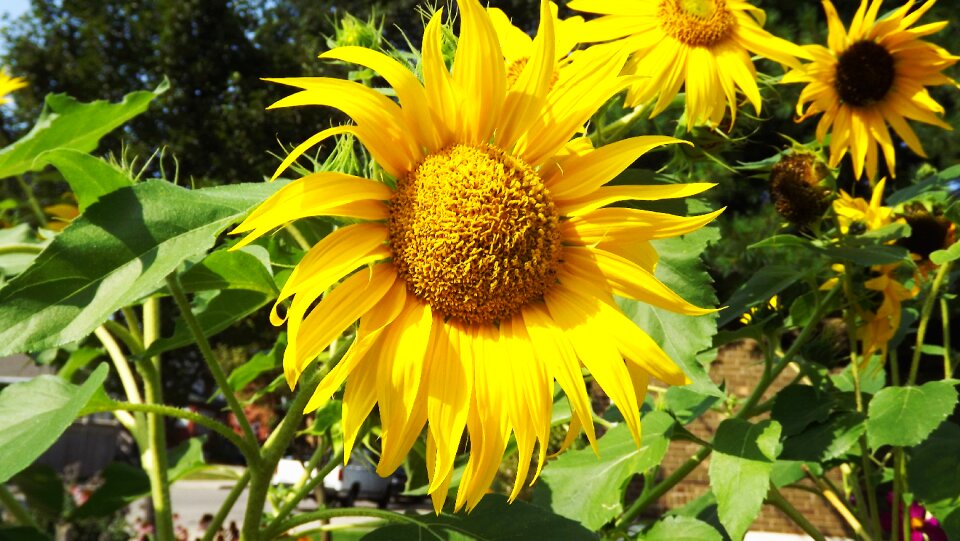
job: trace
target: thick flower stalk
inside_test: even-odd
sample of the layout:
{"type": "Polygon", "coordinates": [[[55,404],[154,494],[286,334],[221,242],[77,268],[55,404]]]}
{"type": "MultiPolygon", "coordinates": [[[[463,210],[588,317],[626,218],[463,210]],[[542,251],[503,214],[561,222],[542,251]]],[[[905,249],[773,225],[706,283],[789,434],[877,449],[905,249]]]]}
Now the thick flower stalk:
{"type": "Polygon", "coordinates": [[[590,403],[580,368],[585,366],[618,406],[637,443],[640,439],[640,408],[650,376],[671,384],[685,384],[688,378],[663,350],[616,307],[615,294],[694,316],[712,311],[689,304],[653,275],[658,256],[649,241],[689,233],[712,221],[720,212],[684,217],[626,208],[607,208],[612,202],[686,197],[707,190],[712,184],[604,186],[647,150],[681,141],[664,136],[637,137],[595,149],[572,138],[603,103],[630,83],[619,75],[627,55],[609,49],[583,52],[558,72],[554,20],[548,2],[542,2],[540,26],[531,53],[514,84],[508,84],[507,63],[490,17],[477,0],[459,0],[461,28],[452,70],[445,66],[441,51],[441,12],[431,17],[422,44],[422,82],[405,66],[377,51],[345,46],[323,53],[320,58],[356,63],[379,73],[395,91],[398,102],[358,83],[330,78],[289,78],[274,81],[301,89],[272,107],[322,105],[340,109],[356,123],[324,130],[296,148],[277,171],[277,176],[304,150],[333,135],[351,133],[361,141],[388,177],[385,182],[332,172],[315,173],[290,183],[254,211],[234,232],[247,233],[241,246],[292,220],[310,216],[348,217],[352,222],[324,238],[305,255],[284,286],[270,318],[276,324],[287,322],[289,341],[282,363],[290,386],[326,346],[359,321],[354,344],[319,385],[307,409],[321,407],[342,385],[345,456],[349,456],[363,421],[377,404],[382,427],[380,475],[394,472],[426,426],[428,487],[438,512],[446,498],[463,434],[469,434],[469,459],[457,490],[456,507],[474,508],[492,483],[512,433],[519,453],[518,475],[511,497],[515,499],[526,480],[537,447],[536,474],[547,456],[554,382],[567,394],[573,410],[572,430],[582,429],[596,447],[590,403]],[[284,316],[277,308],[291,300],[284,316]]]}
{"type": "Polygon", "coordinates": [[[815,61],[791,71],[782,78],[784,83],[806,83],[797,104],[799,121],[822,114],[816,128],[816,137],[822,143],[830,136],[830,166],[835,168],[849,151],[855,176],[860,179],[865,171],[871,180],[877,177],[880,147],[890,175],[895,177],[895,145],[888,130],[888,124],[912,151],[925,157],[921,142],[906,120],[911,119],[950,130],[951,126],[940,118],[945,109],[928,94],[927,85],[957,84],[941,72],[960,60],[941,47],[920,38],[938,32],[948,25],[946,21],[913,26],[937,1],[928,0],[911,12],[916,2],[910,0],[887,16],[877,20],[882,0],[862,0],[849,28],[845,29],[831,0],[822,0],[829,27],[828,46],[810,45],[805,47],[815,61]]]}

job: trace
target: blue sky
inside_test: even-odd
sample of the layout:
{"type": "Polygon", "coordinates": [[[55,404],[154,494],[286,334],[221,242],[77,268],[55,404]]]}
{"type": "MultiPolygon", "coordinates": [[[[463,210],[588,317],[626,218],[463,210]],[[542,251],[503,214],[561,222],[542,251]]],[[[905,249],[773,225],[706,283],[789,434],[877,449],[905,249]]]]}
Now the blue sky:
{"type": "Polygon", "coordinates": [[[0,0],[0,13],[7,13],[14,17],[19,15],[28,9],[31,0],[0,0]]]}

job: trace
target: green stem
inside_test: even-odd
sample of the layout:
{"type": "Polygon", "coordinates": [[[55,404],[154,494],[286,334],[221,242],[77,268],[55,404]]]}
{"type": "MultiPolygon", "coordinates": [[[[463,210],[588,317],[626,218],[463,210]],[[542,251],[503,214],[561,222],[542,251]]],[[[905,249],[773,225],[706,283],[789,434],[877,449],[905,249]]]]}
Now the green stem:
{"type": "Polygon", "coordinates": [[[16,498],[4,484],[0,484],[0,503],[13,517],[21,525],[40,529],[29,512],[16,498]]]}
{"type": "Polygon", "coordinates": [[[177,305],[181,312],[181,316],[186,323],[214,379],[243,432],[245,439],[253,445],[257,445],[258,441],[255,435],[243,409],[228,382],[227,378],[215,356],[213,351],[198,321],[193,313],[189,302],[179,282],[176,271],[167,277],[167,285],[177,305]]]}
{"type": "Polygon", "coordinates": [[[939,291],[946,277],[949,273],[953,262],[951,261],[940,266],[932,284],[930,292],[925,300],[921,311],[921,315],[917,333],[916,343],[911,364],[907,385],[913,385],[915,384],[926,331],[933,308],[934,303],[938,296],[939,291]]]}
{"type": "Polygon", "coordinates": [[[307,240],[300,230],[298,229],[294,223],[290,223],[285,226],[286,230],[302,250],[306,251],[310,250],[312,246],[307,240]]]}
{"type": "MultiPolygon", "coordinates": [[[[736,418],[748,418],[752,416],[754,408],[765,391],[800,351],[801,347],[805,344],[828,309],[839,288],[833,288],[819,303],[813,316],[781,359],[769,370],[765,370],[764,375],[745,403],[732,417],[736,418]]],[[[619,529],[624,527],[688,475],[708,457],[713,449],[709,447],[702,447],[683,464],[666,478],[636,500],[631,505],[616,521],[615,527],[619,529]]]]}
{"type": "Polygon", "coordinates": [[[238,479],[233,487],[224,500],[216,514],[208,526],[201,541],[213,541],[230,512],[241,494],[246,488],[250,480],[250,475],[249,470],[245,470],[242,476],[238,479]]]}
{"type": "Polygon", "coordinates": [[[8,244],[0,247],[0,255],[15,254],[27,253],[28,254],[36,254],[41,253],[44,247],[42,245],[32,244],[8,244]]]}
{"type": "MultiPolygon", "coordinates": [[[[142,398],[135,378],[126,357],[116,341],[106,328],[102,326],[95,329],[94,333],[104,346],[112,362],[120,380],[128,401],[135,403],[142,403],[142,398]]],[[[145,419],[143,415],[132,415],[123,411],[119,411],[114,414],[119,421],[133,436],[140,447],[145,443],[142,429],[145,425],[145,419]]]]}
{"type": "Polygon", "coordinates": [[[260,462],[256,467],[251,467],[251,482],[241,535],[242,541],[253,541],[261,539],[263,511],[267,496],[271,474],[296,433],[304,416],[304,410],[319,382],[319,371],[315,364],[311,364],[302,374],[298,389],[284,418],[268,438],[261,449],[260,462]]]}
{"type": "Polygon", "coordinates": [[[941,310],[943,345],[944,379],[952,379],[952,374],[951,350],[950,333],[950,328],[949,307],[946,299],[942,298],[940,299],[941,310]]]}
{"type": "Polygon", "coordinates": [[[767,496],[767,502],[774,506],[785,514],[806,533],[816,541],[825,541],[823,534],[806,519],[796,508],[791,505],[772,484],[767,496]]]}
{"type": "Polygon", "coordinates": [[[316,521],[325,520],[337,517],[351,517],[360,516],[377,518],[392,522],[415,525],[425,529],[435,537],[441,539],[428,525],[412,517],[391,511],[367,508],[340,508],[336,509],[324,509],[300,514],[274,527],[267,529],[264,533],[263,539],[272,539],[298,526],[316,521]]]}
{"type": "Polygon", "coordinates": [[[653,487],[632,503],[630,507],[618,518],[615,524],[615,528],[622,529],[632,522],[634,518],[659,499],[700,465],[709,455],[712,449],[708,447],[702,447],[678,468],[662,481],[653,487]]]}
{"type": "Polygon", "coordinates": [[[22,190],[32,211],[37,219],[40,227],[47,227],[48,221],[36,198],[32,188],[20,174],[14,177],[22,190]]]}
{"type": "MultiPolygon", "coordinates": [[[[147,438],[149,443],[146,449],[141,449],[141,457],[142,465],[150,480],[152,501],[154,510],[154,525],[157,541],[175,541],[168,472],[169,468],[166,445],[165,421],[160,413],[149,413],[147,417],[147,438]]],[[[146,365],[150,368],[141,372],[144,377],[144,398],[146,404],[163,405],[163,392],[160,361],[159,355],[145,360],[141,365],[141,369],[146,365]]],[[[144,347],[148,347],[159,337],[160,319],[158,298],[148,298],[144,304],[144,347]]]]}
{"type": "Polygon", "coordinates": [[[183,419],[205,427],[217,433],[237,447],[246,458],[257,458],[257,449],[241,438],[228,426],[212,418],[188,410],[160,404],[120,402],[112,402],[90,410],[91,413],[108,411],[112,412],[125,411],[141,412],[183,419]]]}
{"type": "Polygon", "coordinates": [[[126,322],[126,327],[132,337],[142,345],[143,343],[143,337],[140,326],[139,320],[133,307],[123,307],[121,311],[126,322]]]}
{"type": "Polygon", "coordinates": [[[310,461],[305,468],[307,475],[311,475],[303,480],[298,485],[294,487],[294,494],[284,502],[274,518],[267,527],[268,530],[278,527],[282,522],[296,507],[300,501],[323,481],[323,478],[332,471],[337,465],[343,461],[343,452],[341,451],[333,456],[322,468],[312,475],[311,474],[316,467],[319,460],[314,461],[315,458],[319,459],[323,454],[318,452],[310,461]]]}

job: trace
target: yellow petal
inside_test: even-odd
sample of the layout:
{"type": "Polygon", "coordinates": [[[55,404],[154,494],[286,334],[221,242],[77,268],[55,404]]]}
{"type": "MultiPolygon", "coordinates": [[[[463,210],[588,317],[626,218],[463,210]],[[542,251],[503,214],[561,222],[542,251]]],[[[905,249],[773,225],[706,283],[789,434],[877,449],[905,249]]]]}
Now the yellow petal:
{"type": "Polygon", "coordinates": [[[686,184],[640,185],[610,186],[601,187],[592,194],[581,198],[564,200],[554,199],[561,214],[565,216],[573,216],[582,215],[612,203],[627,200],[654,200],[686,197],[698,194],[717,185],[709,183],[690,183],[686,184]]]}

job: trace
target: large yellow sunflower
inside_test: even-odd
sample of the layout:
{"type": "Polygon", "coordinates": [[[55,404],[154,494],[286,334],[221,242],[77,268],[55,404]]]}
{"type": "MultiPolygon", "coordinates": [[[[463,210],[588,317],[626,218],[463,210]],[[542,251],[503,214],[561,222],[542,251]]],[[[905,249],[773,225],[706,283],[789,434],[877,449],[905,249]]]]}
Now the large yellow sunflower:
{"type": "Polygon", "coordinates": [[[750,52],[790,66],[800,66],[795,57],[809,58],[802,48],[788,41],[778,38],[763,30],[765,12],[743,0],[572,0],[567,7],[584,12],[603,14],[600,18],[586,22],[581,42],[621,40],[620,47],[633,53],[627,65],[626,72],[640,76],[627,92],[627,106],[640,106],[657,98],[651,117],[663,112],[684,85],[686,94],[686,127],[708,122],[718,126],[729,106],[733,125],[737,109],[737,88],[743,93],[759,115],[761,99],[756,80],[756,72],[750,52]]]}
{"type": "Polygon", "coordinates": [[[554,381],[558,382],[572,405],[574,430],[582,427],[595,445],[590,403],[581,374],[581,361],[617,404],[638,443],[640,435],[639,407],[650,375],[674,385],[688,380],[656,343],[616,308],[613,293],[693,316],[709,312],[686,302],[652,275],[657,256],[649,241],[694,231],[714,219],[718,212],[689,218],[632,209],[603,207],[616,201],[680,198],[701,192],[712,185],[603,186],[647,150],[680,141],[665,137],[637,137],[596,149],[567,142],[601,104],[629,83],[618,75],[626,56],[582,55],[554,79],[554,30],[548,4],[544,1],[533,53],[514,86],[507,88],[505,63],[491,20],[477,0],[458,0],[461,16],[460,42],[450,71],[441,56],[441,13],[434,14],[426,28],[422,49],[423,83],[406,67],[376,50],[340,47],[320,56],[355,63],[377,71],[394,89],[400,103],[358,83],[330,78],[294,78],[275,81],[303,89],[272,106],[325,105],[345,111],[356,124],[325,130],[298,147],[281,166],[278,174],[307,147],[340,132],[355,134],[390,178],[380,181],[331,172],[314,173],[290,183],[256,209],[234,232],[249,232],[242,245],[290,221],[307,216],[343,216],[355,221],[324,238],[305,255],[282,289],[277,304],[293,299],[284,317],[273,311],[275,325],[287,320],[289,341],[282,363],[290,386],[325,347],[359,320],[355,342],[317,388],[307,409],[319,407],[344,384],[343,429],[347,456],[364,421],[377,403],[382,426],[380,473],[385,476],[398,467],[426,424],[429,486],[437,511],[444,504],[463,431],[469,434],[470,456],[459,486],[455,507],[475,507],[492,482],[512,432],[521,458],[513,498],[525,482],[535,447],[539,445],[538,472],[546,456],[554,381]]]}
{"type": "Polygon", "coordinates": [[[7,95],[14,91],[27,86],[26,82],[23,78],[17,77],[12,77],[4,70],[0,69],[0,105],[9,102],[7,95]]]}
{"type": "MultiPolygon", "coordinates": [[[[509,17],[500,8],[487,8],[489,16],[497,35],[507,66],[507,76],[508,86],[515,83],[522,69],[533,53],[534,49],[533,39],[522,30],[512,24],[509,17]]],[[[580,42],[582,29],[585,22],[582,17],[576,16],[561,20],[558,16],[558,6],[553,2],[549,2],[556,40],[554,51],[558,68],[567,64],[569,60],[568,56],[574,48],[580,42]]]]}
{"type": "Polygon", "coordinates": [[[782,82],[808,83],[801,93],[797,106],[800,121],[823,112],[815,132],[821,144],[830,130],[830,165],[835,168],[846,153],[850,151],[855,177],[861,178],[865,166],[869,179],[876,178],[878,167],[878,144],[882,150],[891,177],[895,174],[895,148],[886,124],[917,154],[925,156],[921,142],[905,119],[911,119],[941,127],[951,129],[939,116],[945,110],[927,93],[926,85],[956,84],[940,72],[960,60],[940,47],[919,38],[938,32],[948,24],[945,20],[911,28],[936,1],[929,0],[911,13],[914,0],[908,2],[882,19],[876,19],[882,0],[862,1],[847,31],[830,0],[822,0],[829,27],[828,48],[818,45],[805,46],[815,61],[786,73],[782,82]]]}

